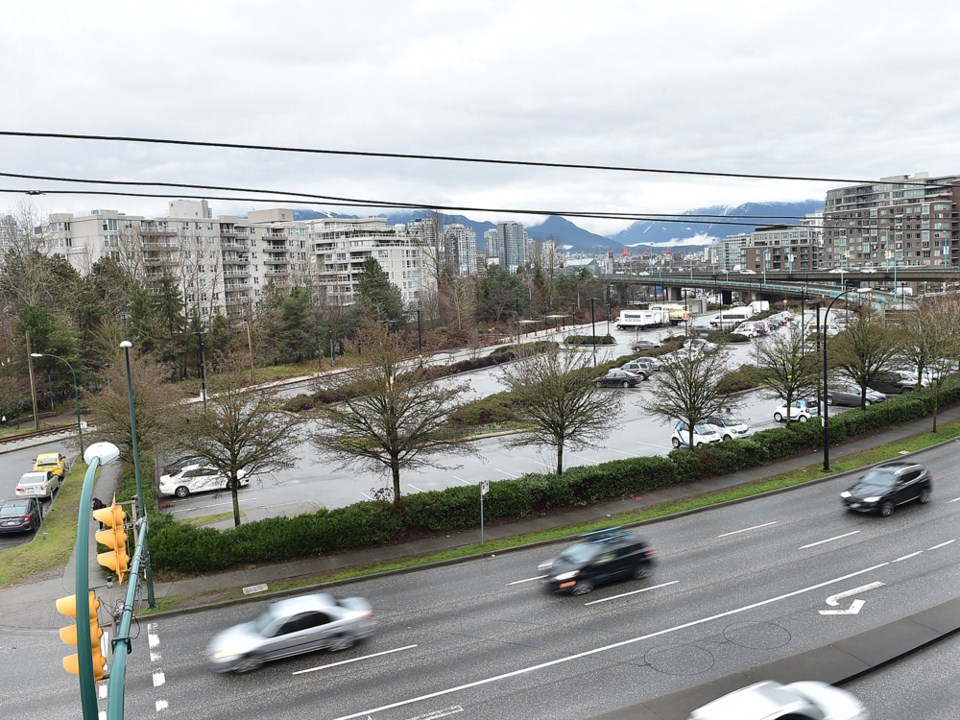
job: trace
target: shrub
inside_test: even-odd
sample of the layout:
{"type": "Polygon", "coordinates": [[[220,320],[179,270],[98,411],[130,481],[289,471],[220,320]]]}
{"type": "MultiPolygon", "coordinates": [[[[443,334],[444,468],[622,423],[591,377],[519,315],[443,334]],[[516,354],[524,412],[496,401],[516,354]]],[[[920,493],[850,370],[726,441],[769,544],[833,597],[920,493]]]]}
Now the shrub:
{"type": "Polygon", "coordinates": [[[599,336],[589,335],[571,335],[564,339],[564,344],[575,345],[607,345],[616,344],[616,340],[610,335],[599,336]]]}

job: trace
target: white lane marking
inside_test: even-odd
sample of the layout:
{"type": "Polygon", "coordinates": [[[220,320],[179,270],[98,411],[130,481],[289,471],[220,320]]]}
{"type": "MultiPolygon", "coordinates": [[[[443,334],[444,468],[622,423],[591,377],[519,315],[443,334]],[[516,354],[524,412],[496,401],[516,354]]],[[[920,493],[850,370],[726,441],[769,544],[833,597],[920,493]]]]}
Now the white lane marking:
{"type": "Polygon", "coordinates": [[[108,682],[99,682],[98,693],[100,699],[106,699],[108,696],[108,682]]]}
{"type": "Polygon", "coordinates": [[[625,455],[632,457],[645,457],[638,454],[632,453],[625,451],[619,450],[615,448],[610,448],[612,451],[625,455]]]}
{"type": "Polygon", "coordinates": [[[678,583],[680,581],[671,581],[668,582],[649,587],[612,596],[585,603],[585,606],[588,606],[641,593],[678,583]]]}
{"type": "Polygon", "coordinates": [[[164,700],[157,700],[155,704],[156,712],[159,712],[163,710],[168,708],[168,702],[164,700]]]}
{"type": "Polygon", "coordinates": [[[847,537],[857,534],[862,531],[854,531],[819,541],[818,541],[802,546],[797,549],[805,549],[847,537]]]}
{"type": "Polygon", "coordinates": [[[371,496],[362,491],[360,491],[360,494],[367,499],[371,501],[375,499],[371,496]]]}
{"type": "Polygon", "coordinates": [[[98,720],[107,720],[106,711],[101,710],[99,711],[98,712],[98,720]]]}
{"type": "Polygon", "coordinates": [[[584,456],[574,453],[569,453],[569,455],[591,463],[599,462],[595,459],[584,456]]]}
{"type": "Polygon", "coordinates": [[[506,471],[499,468],[494,468],[496,471],[508,476],[516,478],[518,478],[521,476],[506,471]]]}
{"type": "Polygon", "coordinates": [[[394,653],[418,647],[417,643],[411,645],[405,646],[363,656],[346,660],[297,671],[293,672],[292,675],[296,675],[309,673],[324,669],[352,663],[376,657],[394,653]]]}
{"type": "Polygon", "coordinates": [[[159,638],[155,631],[150,631],[148,628],[148,645],[151,649],[156,647],[159,643],[159,638]]]}
{"type": "Polygon", "coordinates": [[[537,464],[548,470],[552,469],[550,466],[543,462],[539,460],[535,460],[536,464],[537,464]]]}
{"type": "Polygon", "coordinates": [[[463,706],[456,705],[434,711],[407,719],[410,720],[437,720],[444,717],[462,712],[465,710],[461,707],[463,706]]]}
{"type": "Polygon", "coordinates": [[[832,595],[826,598],[826,603],[831,606],[834,607],[838,606],[841,599],[855,595],[873,589],[883,586],[883,582],[878,581],[832,595]]]}
{"type": "MultiPolygon", "coordinates": [[[[197,505],[185,508],[179,508],[170,510],[171,514],[192,512],[197,510],[213,508],[228,505],[232,505],[232,500],[230,501],[220,502],[203,505],[197,505]]],[[[255,500],[258,498],[244,496],[245,501],[255,500]]]]}
{"type": "Polygon", "coordinates": [[[151,651],[150,654],[150,661],[153,662],[158,662],[163,659],[161,653],[151,651]]]}
{"type": "Polygon", "coordinates": [[[805,593],[870,572],[889,565],[888,561],[855,572],[768,599],[644,635],[632,638],[542,663],[427,694],[336,718],[333,720],[351,720],[375,713],[408,705],[460,691],[492,683],[594,655],[703,624],[750,610],[805,593]]]}
{"type": "Polygon", "coordinates": [[[742,529],[726,533],[716,536],[717,538],[721,538],[757,529],[769,526],[777,523],[779,521],[772,521],[763,524],[742,529]]]}
{"type": "Polygon", "coordinates": [[[547,575],[541,575],[508,583],[508,587],[509,586],[531,582],[539,580],[548,577],[547,575]]]}
{"type": "Polygon", "coordinates": [[[407,483],[409,487],[413,488],[415,491],[419,492],[423,492],[422,489],[412,484],[408,483],[407,483]]]}
{"type": "Polygon", "coordinates": [[[165,674],[161,671],[153,673],[153,685],[155,688],[160,687],[165,684],[165,674]]]}
{"type": "Polygon", "coordinates": [[[466,485],[470,485],[473,484],[456,475],[451,475],[453,478],[466,485]]]}
{"type": "Polygon", "coordinates": [[[955,501],[960,501],[960,497],[956,498],[955,498],[948,501],[948,503],[957,502],[955,501]]]}
{"type": "Polygon", "coordinates": [[[928,550],[934,550],[951,544],[955,542],[956,540],[957,539],[952,539],[950,540],[933,546],[927,549],[928,550]]]}
{"type": "Polygon", "coordinates": [[[898,558],[892,561],[892,562],[896,563],[919,555],[923,552],[922,550],[898,558]]]}
{"type": "Polygon", "coordinates": [[[864,606],[866,601],[860,599],[856,599],[851,602],[850,608],[845,609],[825,610],[820,610],[818,614],[825,615],[857,615],[864,606]]]}

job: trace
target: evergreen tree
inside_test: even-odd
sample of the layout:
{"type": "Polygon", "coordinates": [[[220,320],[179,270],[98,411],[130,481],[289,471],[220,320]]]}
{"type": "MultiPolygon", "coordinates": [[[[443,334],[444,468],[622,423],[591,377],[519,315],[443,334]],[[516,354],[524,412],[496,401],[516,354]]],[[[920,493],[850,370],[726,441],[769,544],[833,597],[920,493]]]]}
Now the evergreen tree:
{"type": "Polygon", "coordinates": [[[358,277],[357,290],[357,304],[366,316],[381,322],[388,322],[392,328],[403,319],[403,308],[401,291],[389,281],[388,277],[374,257],[367,257],[364,262],[362,274],[358,277]]]}

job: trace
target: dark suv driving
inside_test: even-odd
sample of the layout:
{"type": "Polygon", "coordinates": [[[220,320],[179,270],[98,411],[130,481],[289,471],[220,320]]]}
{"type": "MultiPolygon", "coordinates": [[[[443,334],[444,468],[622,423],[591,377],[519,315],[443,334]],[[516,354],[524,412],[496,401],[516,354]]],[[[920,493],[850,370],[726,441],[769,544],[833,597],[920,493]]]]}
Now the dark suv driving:
{"type": "Polygon", "coordinates": [[[841,493],[841,501],[846,509],[859,512],[876,512],[885,517],[891,515],[897,506],[915,500],[925,504],[929,501],[932,489],[932,478],[930,472],[920,464],[905,462],[893,462],[872,468],[865,475],[860,477],[857,483],[841,493]]]}
{"type": "Polygon", "coordinates": [[[616,527],[580,535],[581,540],[567,548],[557,557],[540,564],[539,571],[544,574],[543,580],[546,587],[555,592],[568,592],[574,595],[590,593],[596,585],[625,578],[642,579],[649,577],[652,571],[655,551],[633,531],[616,527]]]}

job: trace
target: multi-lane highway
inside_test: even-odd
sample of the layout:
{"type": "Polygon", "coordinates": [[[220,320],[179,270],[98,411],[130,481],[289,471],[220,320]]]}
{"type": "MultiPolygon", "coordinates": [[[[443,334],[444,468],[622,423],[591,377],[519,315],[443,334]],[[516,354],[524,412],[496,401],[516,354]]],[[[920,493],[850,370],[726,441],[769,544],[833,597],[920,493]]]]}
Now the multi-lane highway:
{"type": "MultiPolygon", "coordinates": [[[[955,597],[960,590],[960,483],[952,447],[926,451],[921,458],[934,474],[935,498],[928,506],[908,505],[887,519],[847,514],[840,510],[838,495],[850,479],[838,479],[645,527],[644,531],[658,551],[659,564],[652,579],[608,586],[579,598],[548,596],[538,587],[537,564],[557,549],[547,546],[414,573],[372,579],[335,588],[337,596],[358,594],[372,600],[380,626],[371,640],[341,654],[321,653],[278,662],[244,676],[219,676],[204,669],[203,647],[216,630],[254,616],[262,605],[253,603],[143,621],[128,672],[127,717],[149,718],[160,713],[213,719],[253,715],[274,718],[458,718],[579,719],[676,691],[853,635],[955,597]]],[[[75,707],[58,708],[50,704],[72,680],[63,676],[52,689],[25,678],[18,679],[23,692],[40,700],[17,709],[20,718],[73,718],[75,707]]],[[[893,668],[889,681],[894,688],[905,682],[893,668]]]]}

